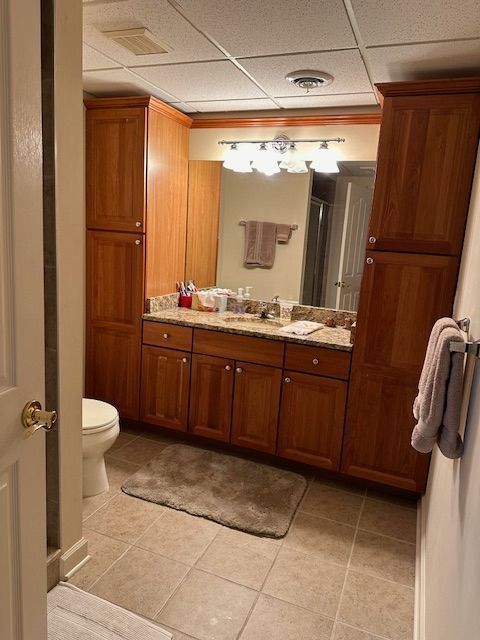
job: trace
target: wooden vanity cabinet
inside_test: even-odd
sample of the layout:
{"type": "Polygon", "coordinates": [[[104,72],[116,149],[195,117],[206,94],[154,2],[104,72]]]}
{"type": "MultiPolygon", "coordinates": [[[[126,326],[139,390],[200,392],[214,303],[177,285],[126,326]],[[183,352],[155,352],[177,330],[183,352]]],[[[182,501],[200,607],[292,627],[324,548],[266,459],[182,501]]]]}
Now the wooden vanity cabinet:
{"type": "Polygon", "coordinates": [[[236,361],[235,366],[235,383],[234,392],[231,443],[269,453],[275,453],[276,447],[282,373],[281,369],[268,366],[236,361]]]}
{"type": "Polygon", "coordinates": [[[277,452],[280,456],[318,467],[334,470],[339,469],[343,432],[347,391],[347,383],[340,380],[286,370],[284,373],[280,414],[278,446],[277,452]]]}
{"type": "Polygon", "coordinates": [[[123,416],[134,419],[138,417],[138,395],[140,376],[141,317],[143,310],[143,274],[144,252],[143,235],[137,234],[91,230],[87,232],[86,315],[86,371],[85,392],[87,397],[99,399],[113,404],[123,416]]]}
{"type": "Polygon", "coordinates": [[[173,292],[177,280],[184,280],[186,232],[188,153],[190,118],[158,100],[148,96],[125,98],[105,98],[85,100],[86,113],[87,302],[85,387],[88,396],[110,402],[118,409],[122,417],[139,419],[140,362],[141,354],[141,321],[145,298],[173,292]]]}
{"type": "Polygon", "coordinates": [[[233,360],[200,354],[193,354],[192,359],[189,424],[189,431],[194,434],[225,442],[230,442],[234,379],[234,370],[235,364],[233,360]]]}
{"type": "Polygon", "coordinates": [[[189,353],[168,348],[154,347],[144,345],[142,349],[142,371],[141,390],[140,419],[145,422],[162,426],[179,431],[187,431],[187,425],[190,387],[190,377],[191,357],[189,353]]]}
{"type": "MultiPolygon", "coordinates": [[[[86,119],[86,181],[87,185],[86,200],[87,228],[117,231],[143,232],[146,202],[146,192],[145,188],[146,172],[145,156],[147,145],[147,113],[144,107],[119,106],[108,108],[87,108],[86,119]]],[[[87,106],[93,103],[89,100],[87,106]]]]}
{"type": "Polygon", "coordinates": [[[378,153],[376,179],[369,230],[369,248],[373,250],[399,251],[451,255],[459,255],[461,251],[477,150],[480,121],[479,79],[466,79],[376,85],[384,97],[383,111],[378,153]]]}
{"type": "Polygon", "coordinates": [[[343,447],[342,470],[348,474],[414,491],[419,490],[425,482],[428,457],[419,455],[410,445],[411,433],[415,423],[412,412],[413,401],[416,395],[425,349],[432,326],[439,317],[451,315],[454,292],[458,268],[458,259],[453,257],[383,252],[367,252],[367,257],[374,261],[365,265],[360,306],[357,319],[358,327],[353,358],[348,407],[347,425],[343,447]]]}
{"type": "Polygon", "coordinates": [[[412,410],[430,331],[436,320],[443,316],[451,316],[479,135],[480,117],[480,78],[461,78],[457,79],[395,83],[377,86],[384,98],[373,206],[366,259],[362,279],[342,456],[341,470],[349,475],[416,492],[425,491],[430,456],[417,453],[410,444],[414,421],[412,410]]]}

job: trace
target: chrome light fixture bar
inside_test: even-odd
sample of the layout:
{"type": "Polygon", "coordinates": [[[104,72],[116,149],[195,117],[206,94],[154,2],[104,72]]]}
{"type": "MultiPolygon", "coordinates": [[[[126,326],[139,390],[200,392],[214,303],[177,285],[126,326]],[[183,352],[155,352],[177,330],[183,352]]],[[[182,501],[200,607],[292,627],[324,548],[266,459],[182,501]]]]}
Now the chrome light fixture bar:
{"type": "Polygon", "coordinates": [[[345,138],[327,138],[305,139],[290,139],[285,136],[280,136],[272,140],[266,140],[262,139],[258,140],[222,140],[217,142],[220,145],[256,144],[270,144],[273,146],[277,145],[284,150],[276,149],[281,153],[286,151],[290,143],[341,143],[345,142],[345,138]]]}
{"type": "Polygon", "coordinates": [[[238,140],[222,140],[217,143],[221,145],[229,145],[230,149],[227,152],[223,166],[236,172],[250,172],[254,169],[269,176],[280,172],[280,169],[285,169],[289,173],[307,173],[308,169],[305,161],[298,154],[296,144],[307,143],[319,143],[319,148],[314,151],[310,168],[317,172],[326,173],[338,173],[337,154],[328,147],[328,143],[340,143],[345,142],[345,138],[289,139],[286,135],[280,135],[272,140],[258,139],[238,140]],[[250,158],[244,146],[239,150],[238,145],[260,145],[250,158]],[[275,154],[285,154],[284,158],[279,157],[275,158],[275,154]]]}

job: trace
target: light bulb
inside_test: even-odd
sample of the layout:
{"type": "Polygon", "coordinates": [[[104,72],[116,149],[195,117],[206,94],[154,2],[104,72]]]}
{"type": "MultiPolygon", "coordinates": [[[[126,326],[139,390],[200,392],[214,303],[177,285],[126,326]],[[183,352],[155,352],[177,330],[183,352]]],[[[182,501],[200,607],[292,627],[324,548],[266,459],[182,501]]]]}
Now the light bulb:
{"type": "Polygon", "coordinates": [[[317,172],[326,173],[338,173],[339,171],[337,160],[337,153],[333,150],[329,148],[326,142],[322,142],[320,146],[313,154],[313,158],[310,167],[317,172]]]}
{"type": "Polygon", "coordinates": [[[258,150],[252,163],[252,168],[268,176],[278,173],[280,173],[280,169],[278,165],[278,161],[275,156],[275,153],[267,148],[265,143],[261,143],[259,150],[258,150]]]}
{"type": "Polygon", "coordinates": [[[235,172],[248,173],[252,172],[249,159],[247,157],[244,152],[238,150],[236,143],[234,143],[226,153],[224,158],[223,167],[234,171],[235,172]]]}
{"type": "Polygon", "coordinates": [[[290,173],[307,173],[308,169],[306,164],[303,160],[298,157],[298,152],[296,148],[294,143],[291,143],[287,151],[284,159],[280,162],[279,166],[281,169],[285,169],[290,173]]]}

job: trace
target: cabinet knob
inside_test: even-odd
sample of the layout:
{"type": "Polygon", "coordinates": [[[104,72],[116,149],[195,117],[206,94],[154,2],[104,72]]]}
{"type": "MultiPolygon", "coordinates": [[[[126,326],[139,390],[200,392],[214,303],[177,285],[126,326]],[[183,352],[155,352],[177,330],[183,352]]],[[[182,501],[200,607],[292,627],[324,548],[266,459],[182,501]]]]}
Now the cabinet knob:
{"type": "Polygon", "coordinates": [[[236,369],[236,373],[240,374],[241,372],[242,374],[243,370],[241,367],[237,367],[236,369]]]}
{"type": "Polygon", "coordinates": [[[139,245],[143,244],[142,243],[140,239],[136,239],[138,240],[135,240],[135,245],[139,246],[139,245]]]}
{"type": "Polygon", "coordinates": [[[188,363],[188,359],[187,357],[183,357],[182,359],[182,363],[188,363]]]}
{"type": "Polygon", "coordinates": [[[312,362],[314,365],[318,365],[319,362],[318,358],[313,358],[312,362]]]}
{"type": "Polygon", "coordinates": [[[368,240],[370,244],[375,244],[376,242],[376,237],[372,236],[370,236],[368,240]]]}
{"type": "Polygon", "coordinates": [[[163,337],[164,339],[168,339],[169,338],[169,334],[167,333],[163,333],[163,337]]]}
{"type": "Polygon", "coordinates": [[[135,224],[136,227],[139,228],[143,225],[142,224],[140,221],[137,221],[135,224]]]}
{"type": "Polygon", "coordinates": [[[230,371],[232,369],[231,365],[227,365],[223,368],[227,371],[230,371]]]}
{"type": "Polygon", "coordinates": [[[289,377],[285,377],[284,380],[286,383],[290,383],[291,382],[291,378],[289,377]]]}
{"type": "Polygon", "coordinates": [[[366,259],[366,263],[370,265],[374,263],[374,259],[370,257],[369,257],[366,259]]]}

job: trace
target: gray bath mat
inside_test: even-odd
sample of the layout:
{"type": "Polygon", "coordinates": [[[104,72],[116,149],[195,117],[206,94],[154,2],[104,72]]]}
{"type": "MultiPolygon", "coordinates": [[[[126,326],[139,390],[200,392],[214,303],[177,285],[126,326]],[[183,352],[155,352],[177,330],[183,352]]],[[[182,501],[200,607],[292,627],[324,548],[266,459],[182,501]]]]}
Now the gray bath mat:
{"type": "Polygon", "coordinates": [[[174,444],[165,448],[158,457],[137,471],[121,488],[127,494],[213,520],[221,524],[253,534],[277,538],[285,535],[307,485],[306,479],[301,475],[237,457],[180,444],[174,444]]]}
{"type": "Polygon", "coordinates": [[[171,640],[172,635],[157,625],[128,611],[66,583],[60,583],[48,593],[48,640],[171,640]]]}

